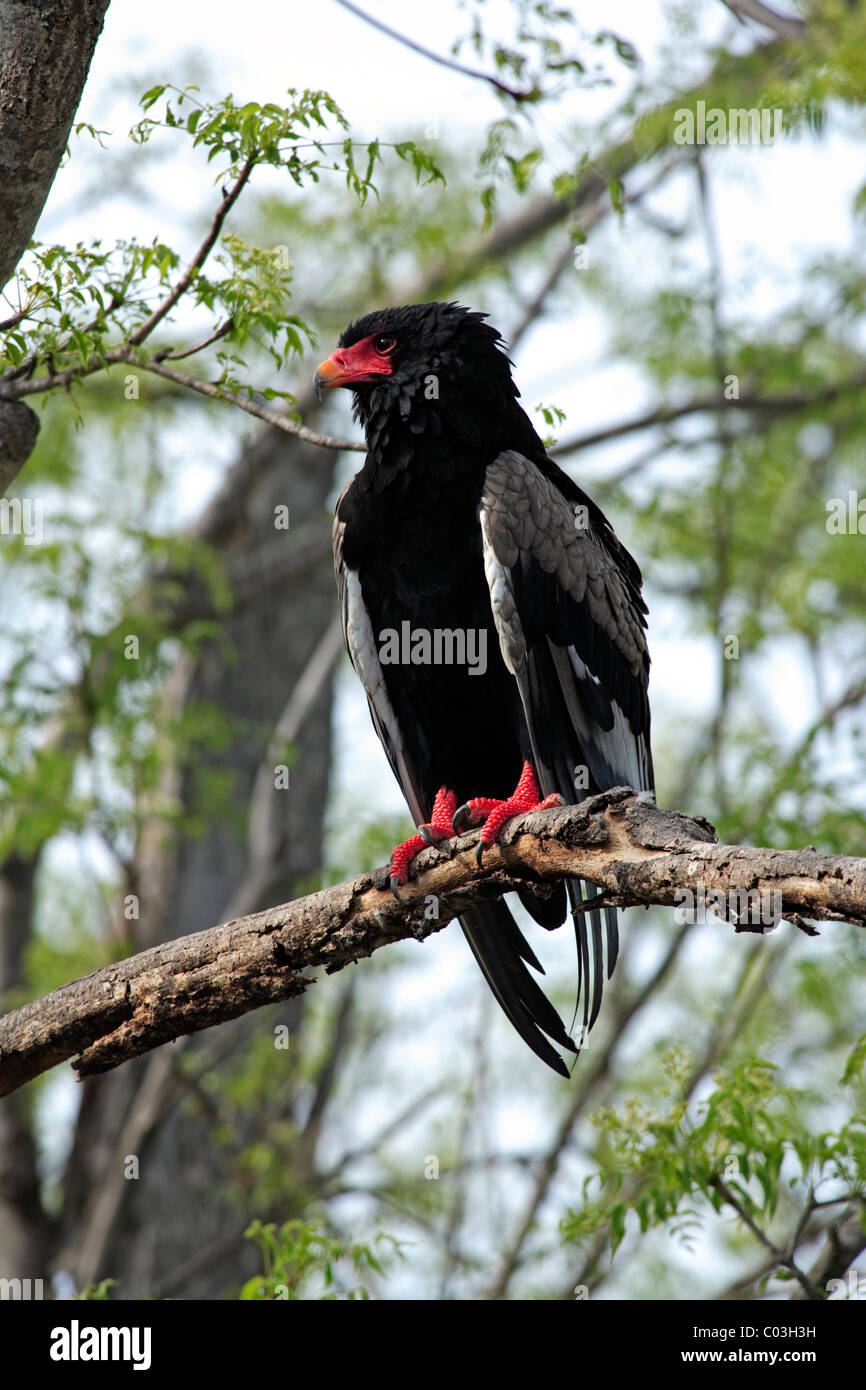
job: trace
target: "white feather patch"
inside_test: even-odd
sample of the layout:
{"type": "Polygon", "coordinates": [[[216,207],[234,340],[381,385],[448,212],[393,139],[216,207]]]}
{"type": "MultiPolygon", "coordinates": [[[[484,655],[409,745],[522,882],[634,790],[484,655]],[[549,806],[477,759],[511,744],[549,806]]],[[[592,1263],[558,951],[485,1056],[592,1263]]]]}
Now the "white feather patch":
{"type": "Polygon", "coordinates": [[[485,574],[490,592],[492,611],[499,640],[502,657],[509,672],[516,678],[524,665],[526,653],[525,637],[516,608],[508,570],[496,556],[490,531],[489,520],[482,501],[480,520],[483,542],[483,553],[485,574]]]}
{"type": "Polygon", "coordinates": [[[371,702],[388,733],[394,747],[398,747],[400,742],[399,728],[386,688],[371,622],[363,598],[359,575],[344,565],[344,574],[346,590],[346,639],[352,663],[371,702]]]}

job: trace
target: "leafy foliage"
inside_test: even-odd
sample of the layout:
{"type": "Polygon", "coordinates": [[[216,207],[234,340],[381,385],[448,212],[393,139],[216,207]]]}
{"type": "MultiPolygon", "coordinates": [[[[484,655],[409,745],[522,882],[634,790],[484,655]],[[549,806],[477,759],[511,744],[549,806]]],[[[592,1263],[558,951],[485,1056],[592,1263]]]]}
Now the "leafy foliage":
{"type": "Polygon", "coordinates": [[[367,1300],[372,1296],[364,1283],[345,1287],[345,1278],[351,1280],[370,1273],[382,1276],[386,1273],[388,1258],[399,1252],[399,1246],[389,1237],[380,1234],[372,1244],[340,1241],[327,1234],[318,1223],[295,1220],[284,1223],[279,1229],[272,1223],[253,1222],[246,1234],[259,1245],[265,1273],[248,1280],[239,1293],[240,1300],[296,1300],[303,1297],[317,1297],[319,1301],[367,1300]],[[310,1291],[317,1286],[320,1290],[317,1295],[310,1291]]]}
{"type": "Polygon", "coordinates": [[[663,1113],[635,1097],[620,1110],[606,1109],[596,1117],[607,1153],[605,1169],[584,1182],[584,1203],[564,1217],[562,1228],[566,1239],[580,1241],[603,1230],[614,1254],[627,1236],[629,1214],[635,1214],[641,1233],[662,1225],[686,1243],[696,1240],[709,1209],[720,1214],[733,1211],[761,1241],[780,1251],[771,1271],[782,1278],[789,1276],[790,1248],[819,1203],[841,1207],[866,1196],[866,1124],[856,1110],[834,1131],[812,1128],[815,1097],[779,1084],[777,1066],[753,1058],[716,1077],[714,1088],[703,1101],[691,1103],[686,1086],[695,1060],[680,1050],[667,1055],[664,1066],[670,1101],[663,1113]]]}
{"type": "MultiPolygon", "coordinates": [[[[291,290],[291,264],[286,248],[266,249],[247,244],[237,233],[224,236],[216,261],[222,273],[206,275],[203,268],[224,218],[257,167],[276,168],[300,188],[317,183],[323,174],[339,174],[361,206],[376,189],[372,178],[387,148],[411,167],[419,184],[444,178],[430,152],[409,139],[385,147],[377,140],[358,146],[349,136],[326,140],[323,136],[348,129],[347,120],[327,92],[290,90],[287,104],[203,100],[194,85],[158,84],[147,91],[140,102],[147,114],[163,101],[160,115],[145,114],[132,128],[131,140],[144,146],[159,132],[177,132],[216,166],[216,181],[230,180],[210,236],[181,277],[181,255],[158,240],[144,246],[132,239],[104,249],[101,242],[71,247],[34,245],[19,269],[14,313],[1,325],[0,387],[16,397],[67,386],[91,373],[131,358],[146,367],[149,357],[137,349],[156,326],[173,323],[178,302],[194,323],[205,321],[198,345],[185,346],[181,355],[188,356],[221,339],[217,385],[230,395],[254,396],[254,389],[236,374],[247,365],[240,352],[250,339],[260,346],[279,372],[314,339],[308,324],[285,310],[291,290]]],[[[263,393],[266,399],[290,395],[269,386],[263,393]]],[[[172,350],[164,347],[153,360],[163,362],[172,350]]]]}

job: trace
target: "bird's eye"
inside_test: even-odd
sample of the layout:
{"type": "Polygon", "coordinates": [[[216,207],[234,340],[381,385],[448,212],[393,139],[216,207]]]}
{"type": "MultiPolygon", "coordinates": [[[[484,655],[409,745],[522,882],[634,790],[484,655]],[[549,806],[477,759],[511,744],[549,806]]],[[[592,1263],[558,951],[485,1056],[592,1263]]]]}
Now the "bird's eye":
{"type": "Polygon", "coordinates": [[[394,348],[396,341],[394,337],[388,335],[380,334],[375,337],[374,342],[374,346],[377,352],[384,354],[388,353],[394,348]]]}

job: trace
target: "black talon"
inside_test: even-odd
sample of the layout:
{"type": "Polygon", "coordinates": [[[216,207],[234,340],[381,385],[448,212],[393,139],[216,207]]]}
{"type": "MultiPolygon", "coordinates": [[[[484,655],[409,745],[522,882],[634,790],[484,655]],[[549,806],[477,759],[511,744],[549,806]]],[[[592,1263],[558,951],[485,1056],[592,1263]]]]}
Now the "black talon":
{"type": "Polygon", "coordinates": [[[402,903],[402,901],[398,890],[400,885],[399,879],[397,875],[391,875],[389,879],[389,887],[395,899],[398,903],[402,903]]]}
{"type": "Polygon", "coordinates": [[[437,843],[437,841],[433,839],[428,825],[425,824],[418,827],[418,833],[428,846],[435,847],[437,843]]]}
{"type": "Polygon", "coordinates": [[[482,839],[479,839],[475,853],[476,862],[479,868],[482,867],[483,854],[486,847],[487,847],[482,839]]]}
{"type": "Polygon", "coordinates": [[[472,817],[472,813],[467,802],[457,808],[452,818],[452,828],[455,834],[459,835],[463,833],[471,827],[472,817]]]}

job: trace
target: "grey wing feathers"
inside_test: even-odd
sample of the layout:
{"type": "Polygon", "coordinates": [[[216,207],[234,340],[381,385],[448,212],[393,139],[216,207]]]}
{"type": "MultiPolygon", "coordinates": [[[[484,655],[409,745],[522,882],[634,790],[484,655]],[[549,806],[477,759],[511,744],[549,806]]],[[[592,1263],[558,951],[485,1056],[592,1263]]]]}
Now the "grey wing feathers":
{"type": "MultiPolygon", "coordinates": [[[[479,511],[487,580],[503,659],[517,682],[536,769],[543,795],[559,791],[569,803],[579,802],[593,792],[623,784],[651,792],[653,784],[647,691],[649,661],[639,571],[600,513],[566,476],[550,464],[551,475],[517,452],[505,451],[488,467],[479,511]]],[[[582,907],[598,890],[574,880],[567,884],[575,918],[578,953],[579,996],[583,993],[585,1029],[593,1025],[600,1005],[606,953],[608,977],[616,958],[618,943],[615,911],[606,908],[604,931],[601,911],[582,907]]]]}
{"type": "MultiPolygon", "coordinates": [[[[619,784],[652,791],[647,682],[649,666],[643,604],[633,578],[621,562],[622,548],[560,491],[538,466],[514,451],[506,451],[488,468],[480,511],[486,571],[502,655],[518,682],[534,750],[551,769],[539,725],[541,691],[532,677],[533,666],[553,671],[563,707],[553,733],[562,737],[561,714],[566,712],[573,733],[572,746],[579,745],[596,789],[619,784]]],[[[559,791],[570,798],[575,786],[561,786],[558,778],[544,792],[559,791]]]]}

